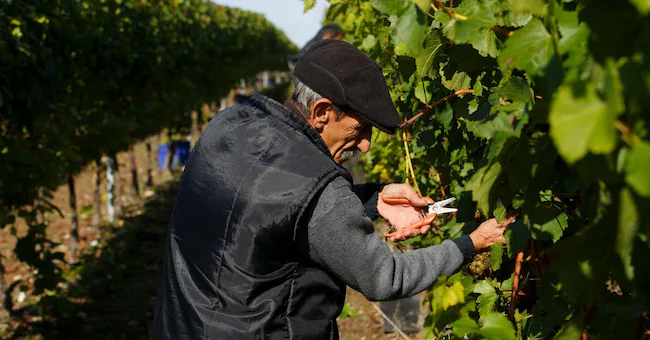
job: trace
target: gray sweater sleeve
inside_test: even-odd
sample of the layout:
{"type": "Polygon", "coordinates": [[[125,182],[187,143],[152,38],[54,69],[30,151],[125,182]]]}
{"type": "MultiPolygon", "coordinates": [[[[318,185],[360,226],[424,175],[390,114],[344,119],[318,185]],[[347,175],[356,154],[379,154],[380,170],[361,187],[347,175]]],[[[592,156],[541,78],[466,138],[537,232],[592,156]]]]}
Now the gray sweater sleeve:
{"type": "Polygon", "coordinates": [[[315,206],[307,229],[308,255],[311,260],[326,269],[349,286],[365,295],[370,300],[389,300],[413,295],[431,287],[437,278],[443,274],[450,275],[459,268],[463,261],[463,255],[455,243],[447,240],[439,245],[415,250],[411,252],[400,254],[391,252],[375,231],[371,220],[363,215],[363,206],[352,190],[350,184],[343,179],[337,179],[328,185],[321,194],[315,206]]]}

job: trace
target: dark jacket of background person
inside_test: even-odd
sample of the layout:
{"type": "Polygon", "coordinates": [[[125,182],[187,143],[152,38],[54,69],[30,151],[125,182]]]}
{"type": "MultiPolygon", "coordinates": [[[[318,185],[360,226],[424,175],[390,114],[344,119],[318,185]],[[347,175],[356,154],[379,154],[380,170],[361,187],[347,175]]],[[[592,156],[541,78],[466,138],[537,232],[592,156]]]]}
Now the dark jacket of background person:
{"type": "Polygon", "coordinates": [[[345,286],[298,252],[296,235],[300,226],[305,224],[310,203],[329,182],[337,178],[350,179],[346,170],[333,161],[326,146],[316,131],[301,117],[263,96],[254,94],[248,105],[239,105],[221,112],[211,121],[192,154],[182,180],[168,235],[162,281],[159,293],[153,328],[153,339],[329,339],[338,337],[336,318],[340,313],[345,297],[345,286]]]}

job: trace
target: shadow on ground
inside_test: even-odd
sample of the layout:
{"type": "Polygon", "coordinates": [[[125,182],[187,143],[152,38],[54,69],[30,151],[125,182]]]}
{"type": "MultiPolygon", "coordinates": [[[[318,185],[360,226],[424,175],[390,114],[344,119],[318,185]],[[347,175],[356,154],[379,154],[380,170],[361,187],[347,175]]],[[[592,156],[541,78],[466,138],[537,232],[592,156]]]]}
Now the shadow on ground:
{"type": "Polygon", "coordinates": [[[18,312],[26,320],[38,320],[24,323],[14,334],[13,338],[34,339],[149,339],[155,301],[161,273],[167,225],[176,198],[178,182],[174,180],[162,185],[156,189],[156,194],[146,202],[141,212],[125,219],[122,226],[108,232],[102,245],[95,249],[102,249],[86,255],[77,267],[71,270],[70,277],[77,279],[55,295],[42,298],[37,305],[30,306],[18,312]]]}

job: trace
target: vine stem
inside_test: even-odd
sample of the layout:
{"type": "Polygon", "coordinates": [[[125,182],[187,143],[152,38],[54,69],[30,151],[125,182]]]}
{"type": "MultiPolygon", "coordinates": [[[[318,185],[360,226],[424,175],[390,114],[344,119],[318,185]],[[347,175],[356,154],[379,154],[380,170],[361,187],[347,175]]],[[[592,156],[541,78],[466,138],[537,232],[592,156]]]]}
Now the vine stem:
{"type": "Polygon", "coordinates": [[[615,125],[617,129],[621,132],[623,140],[630,146],[632,146],[639,141],[639,137],[632,131],[632,129],[619,120],[617,120],[615,125]]]}
{"type": "Polygon", "coordinates": [[[594,309],[595,309],[595,302],[591,302],[587,309],[586,314],[584,321],[584,325],[585,329],[583,331],[582,335],[581,340],[588,340],[589,338],[587,331],[587,327],[594,309]]]}
{"type": "Polygon", "coordinates": [[[402,129],[402,134],[405,151],[406,161],[407,165],[407,169],[409,170],[411,178],[413,182],[414,187],[417,193],[421,196],[422,196],[415,174],[409,149],[407,140],[406,131],[402,129]]]}
{"type": "Polygon", "coordinates": [[[511,302],[509,308],[509,317],[513,320],[516,306],[519,287],[519,278],[521,271],[521,265],[524,258],[524,253],[525,252],[521,251],[517,254],[514,272],[513,288],[512,291],[511,302]]]}
{"type": "Polygon", "coordinates": [[[440,99],[433,104],[428,106],[425,110],[420,112],[412,117],[408,120],[401,124],[400,127],[404,127],[412,124],[423,115],[429,112],[430,110],[439,105],[459,95],[474,93],[474,90],[461,89],[444,97],[440,99]]]}

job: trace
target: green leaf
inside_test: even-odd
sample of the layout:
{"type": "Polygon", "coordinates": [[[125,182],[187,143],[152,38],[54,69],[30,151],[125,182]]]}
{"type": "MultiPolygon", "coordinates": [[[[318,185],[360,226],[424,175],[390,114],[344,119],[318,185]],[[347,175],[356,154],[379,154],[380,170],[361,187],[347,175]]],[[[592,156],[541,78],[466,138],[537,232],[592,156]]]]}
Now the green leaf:
{"type": "Polygon", "coordinates": [[[491,264],[491,268],[496,271],[496,270],[500,269],[503,257],[503,243],[496,243],[491,246],[490,257],[491,264]]]}
{"type": "Polygon", "coordinates": [[[646,15],[650,13],[650,0],[630,0],[630,1],[638,10],[642,15],[646,15]]]}
{"type": "Polygon", "coordinates": [[[574,316],[568,322],[564,324],[560,330],[553,339],[558,340],[570,340],[581,339],[583,331],[584,328],[581,323],[579,323],[576,316],[574,316]]]}
{"type": "Polygon", "coordinates": [[[543,0],[507,0],[508,4],[509,4],[512,11],[517,14],[531,14],[542,17],[546,14],[547,6],[543,0]]]}
{"type": "Polygon", "coordinates": [[[506,208],[503,203],[499,200],[498,202],[497,200],[497,205],[494,211],[494,216],[499,223],[505,221],[506,217],[506,212],[507,214],[506,208]]]}
{"type": "Polygon", "coordinates": [[[431,8],[430,6],[431,2],[430,0],[412,0],[412,2],[416,4],[416,5],[421,11],[425,13],[425,14],[429,12],[431,8]]]}
{"type": "Polygon", "coordinates": [[[366,50],[369,50],[373,48],[376,44],[376,37],[373,35],[371,34],[365,37],[362,43],[362,47],[366,50]]]}
{"type": "Polygon", "coordinates": [[[523,249],[527,247],[531,237],[530,232],[527,226],[523,223],[523,219],[519,218],[515,222],[511,223],[505,233],[508,257],[514,258],[517,253],[523,249]]]}
{"type": "Polygon", "coordinates": [[[605,94],[605,98],[609,111],[614,114],[617,115],[621,114],[625,109],[625,104],[623,96],[623,86],[621,82],[618,67],[613,59],[609,58],[606,62],[604,81],[604,88],[603,93],[605,94]]]}
{"type": "Polygon", "coordinates": [[[639,229],[640,220],[639,211],[634,195],[629,187],[623,187],[620,193],[618,221],[618,229],[616,243],[616,251],[621,258],[625,275],[631,282],[634,278],[634,268],[632,265],[632,253],[636,236],[639,229]]]}
{"type": "Polygon", "coordinates": [[[460,337],[464,337],[467,335],[471,335],[479,332],[480,330],[478,324],[474,320],[469,317],[463,317],[451,323],[451,326],[454,334],[460,337]]]}
{"type": "Polygon", "coordinates": [[[447,79],[442,69],[440,71],[441,78],[441,82],[445,88],[450,90],[457,91],[461,89],[469,89],[471,85],[471,78],[468,74],[464,72],[460,72],[456,71],[451,78],[452,79],[447,79]]]}
{"type": "Polygon", "coordinates": [[[489,280],[490,279],[486,279],[477,283],[473,291],[475,293],[479,293],[480,295],[477,300],[478,306],[478,311],[480,316],[485,316],[492,312],[495,304],[498,299],[498,295],[494,286],[489,280]]]}
{"type": "Polygon", "coordinates": [[[589,29],[586,23],[578,21],[578,11],[567,11],[556,7],[555,16],[557,20],[558,29],[561,36],[559,44],[560,52],[563,54],[580,47],[588,42],[589,29]]]}
{"type": "Polygon", "coordinates": [[[516,68],[525,71],[528,75],[533,76],[541,75],[554,54],[552,37],[546,30],[542,22],[538,19],[534,19],[522,28],[514,32],[512,36],[506,40],[505,45],[499,56],[499,64],[504,72],[510,68],[516,68]]]}
{"type": "Polygon", "coordinates": [[[395,15],[401,13],[411,5],[410,0],[374,0],[372,3],[372,7],[383,13],[391,15],[395,15]]]}
{"type": "Polygon", "coordinates": [[[514,327],[513,326],[506,316],[500,313],[491,313],[482,318],[481,335],[488,340],[512,340],[516,339],[514,327]]]}
{"type": "Polygon", "coordinates": [[[437,72],[433,68],[434,63],[443,50],[442,40],[440,35],[440,31],[436,29],[431,29],[426,35],[423,46],[423,51],[416,56],[416,63],[418,72],[421,77],[428,76],[435,79],[437,72]]]}
{"type": "Polygon", "coordinates": [[[640,195],[646,197],[650,197],[650,173],[648,170],[648,166],[650,163],[650,144],[644,141],[636,142],[628,153],[625,169],[625,182],[629,185],[640,195]]]}
{"type": "MultiPolygon", "coordinates": [[[[532,230],[533,238],[537,240],[544,240],[542,241],[551,240],[556,243],[560,239],[568,225],[568,219],[567,215],[554,208],[538,207],[532,220],[533,226],[532,230]]],[[[551,202],[544,202],[544,204],[554,204],[551,202]]]]}
{"type": "Polygon", "coordinates": [[[416,80],[416,85],[414,93],[415,97],[421,102],[425,104],[431,104],[433,94],[431,81],[427,80],[421,81],[423,80],[416,80]]]}
{"type": "Polygon", "coordinates": [[[451,17],[442,11],[438,11],[435,16],[436,20],[443,24],[443,32],[449,39],[458,44],[471,44],[478,51],[480,55],[485,57],[490,56],[495,58],[498,54],[498,46],[500,43],[492,29],[497,23],[497,19],[495,13],[496,6],[492,2],[486,1],[464,1],[453,11],[462,17],[453,16],[451,17]]]}
{"type": "Polygon", "coordinates": [[[396,45],[402,43],[407,47],[410,56],[418,56],[422,50],[426,29],[425,20],[422,13],[417,10],[413,4],[409,3],[408,7],[403,12],[391,16],[390,19],[393,32],[393,38],[396,45]]]}
{"type": "Polygon", "coordinates": [[[594,153],[610,153],[616,145],[617,139],[615,125],[616,115],[608,110],[607,105],[600,99],[591,83],[587,83],[586,88],[576,94],[569,86],[561,86],[558,90],[552,103],[549,119],[551,136],[561,156],[571,165],[585,156],[589,150],[594,153]]]}
{"type": "Polygon", "coordinates": [[[469,180],[466,185],[466,189],[472,191],[472,199],[477,202],[478,207],[485,216],[490,216],[491,208],[491,202],[490,193],[492,192],[492,188],[499,177],[502,169],[501,164],[497,162],[490,166],[485,166],[478,170],[469,180]]]}
{"type": "Polygon", "coordinates": [[[495,115],[491,115],[482,119],[476,120],[467,120],[466,122],[468,131],[472,132],[475,136],[487,139],[491,139],[497,136],[497,134],[502,133],[500,137],[505,138],[515,135],[514,130],[511,124],[513,117],[505,112],[499,112],[495,115]]]}
{"type": "Polygon", "coordinates": [[[310,10],[315,7],[316,1],[317,0],[302,0],[304,4],[304,13],[308,12],[310,10]]]}

